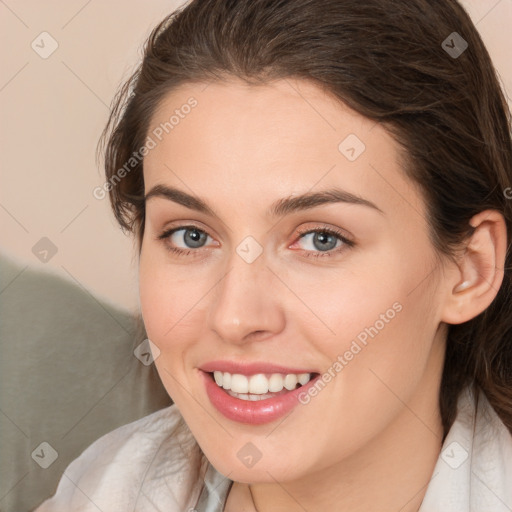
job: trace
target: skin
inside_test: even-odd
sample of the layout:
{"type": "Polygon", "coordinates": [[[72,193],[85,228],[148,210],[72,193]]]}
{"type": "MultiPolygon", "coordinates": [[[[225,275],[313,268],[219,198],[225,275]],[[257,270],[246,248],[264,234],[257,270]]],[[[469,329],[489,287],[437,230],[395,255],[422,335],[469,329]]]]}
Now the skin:
{"type": "Polygon", "coordinates": [[[149,339],[162,351],[155,362],[162,381],[207,457],[216,469],[233,481],[225,511],[341,511],[393,510],[418,511],[441,449],[442,431],[438,400],[448,323],[460,323],[472,318],[489,306],[501,284],[506,240],[505,224],[500,213],[488,210],[471,219],[477,230],[456,261],[436,255],[428,235],[426,209],[421,193],[400,169],[398,146],[382,126],[364,118],[308,82],[288,79],[251,87],[234,78],[226,82],[184,84],[168,94],[152,118],[148,134],[193,95],[199,104],[144,157],[145,192],[160,183],[203,198],[212,208],[217,218],[157,196],[147,199],[145,229],[139,260],[140,304],[149,339]],[[326,371],[349,349],[353,340],[398,301],[402,308],[307,405],[299,405],[286,418],[260,426],[244,425],[225,418],[210,404],[197,368],[210,360],[270,361],[287,366],[326,371]],[[373,202],[380,210],[348,203],[327,204],[274,219],[265,213],[273,201],[293,195],[324,190],[334,185],[373,202]],[[157,240],[163,230],[192,223],[209,235],[202,247],[180,256],[169,251],[169,247],[187,248],[183,230],[166,240],[157,240]],[[336,228],[356,244],[352,248],[339,242],[329,258],[312,241],[313,234],[302,236],[297,229],[336,228]],[[367,149],[351,163],[337,148],[348,134],[356,134],[367,149]],[[235,250],[247,235],[255,238],[264,250],[250,265],[235,250]],[[236,455],[250,441],[261,453],[261,460],[248,469],[236,455]],[[460,292],[456,287],[465,280],[470,284],[460,292]],[[307,253],[322,253],[321,258],[305,257],[307,253]]]}

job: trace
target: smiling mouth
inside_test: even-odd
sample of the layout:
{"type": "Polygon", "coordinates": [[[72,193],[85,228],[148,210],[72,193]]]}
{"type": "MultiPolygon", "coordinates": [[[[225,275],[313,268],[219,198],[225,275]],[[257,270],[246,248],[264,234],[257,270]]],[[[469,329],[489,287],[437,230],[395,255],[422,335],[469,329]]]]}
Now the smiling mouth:
{"type": "Polygon", "coordinates": [[[303,373],[297,374],[291,373],[287,374],[277,373],[268,374],[260,373],[252,375],[233,374],[228,372],[215,371],[208,373],[216,385],[232,397],[247,401],[257,401],[264,400],[280,396],[301,387],[317,376],[317,373],[303,373]]]}

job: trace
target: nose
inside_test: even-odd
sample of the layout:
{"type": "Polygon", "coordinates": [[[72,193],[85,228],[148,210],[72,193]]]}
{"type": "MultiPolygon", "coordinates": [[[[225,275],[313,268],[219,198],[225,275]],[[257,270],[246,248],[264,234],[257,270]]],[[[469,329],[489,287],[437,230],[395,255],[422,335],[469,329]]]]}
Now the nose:
{"type": "Polygon", "coordinates": [[[262,254],[252,263],[245,262],[238,254],[234,253],[226,274],[212,291],[213,297],[208,320],[210,329],[216,332],[221,339],[227,342],[241,344],[258,340],[262,341],[279,333],[284,329],[285,322],[284,309],[280,301],[284,294],[279,288],[280,282],[266,266],[266,262],[262,254]]]}

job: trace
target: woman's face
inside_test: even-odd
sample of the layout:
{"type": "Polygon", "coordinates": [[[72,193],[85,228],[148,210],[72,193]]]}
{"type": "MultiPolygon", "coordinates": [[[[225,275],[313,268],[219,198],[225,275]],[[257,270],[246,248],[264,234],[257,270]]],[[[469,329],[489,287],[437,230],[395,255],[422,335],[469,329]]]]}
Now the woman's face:
{"type": "Polygon", "coordinates": [[[341,463],[415,429],[439,430],[437,402],[446,333],[443,317],[443,272],[428,236],[425,205],[420,194],[399,167],[397,144],[380,125],[337,103],[310,82],[283,79],[263,86],[249,86],[235,80],[228,83],[188,84],[170,92],[154,116],[148,133],[153,142],[144,162],[146,217],[140,260],[140,301],[148,337],[161,351],[155,361],[161,379],[208,458],[221,473],[241,482],[292,480],[341,463]]]}

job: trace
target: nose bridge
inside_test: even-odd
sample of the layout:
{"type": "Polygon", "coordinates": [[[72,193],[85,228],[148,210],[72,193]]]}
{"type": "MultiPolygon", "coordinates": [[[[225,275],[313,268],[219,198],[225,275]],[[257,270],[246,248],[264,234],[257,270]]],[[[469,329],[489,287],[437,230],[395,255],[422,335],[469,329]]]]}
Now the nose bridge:
{"type": "MultiPolygon", "coordinates": [[[[272,287],[277,285],[272,274],[266,267],[266,262],[263,253],[252,261],[246,258],[243,252],[239,253],[234,251],[228,265],[228,269],[224,277],[217,284],[212,303],[209,317],[210,327],[224,340],[232,342],[244,342],[253,333],[270,335],[279,332],[284,326],[283,309],[279,306],[277,294],[272,293],[272,287]]],[[[242,243],[237,250],[248,248],[242,243]]]]}

